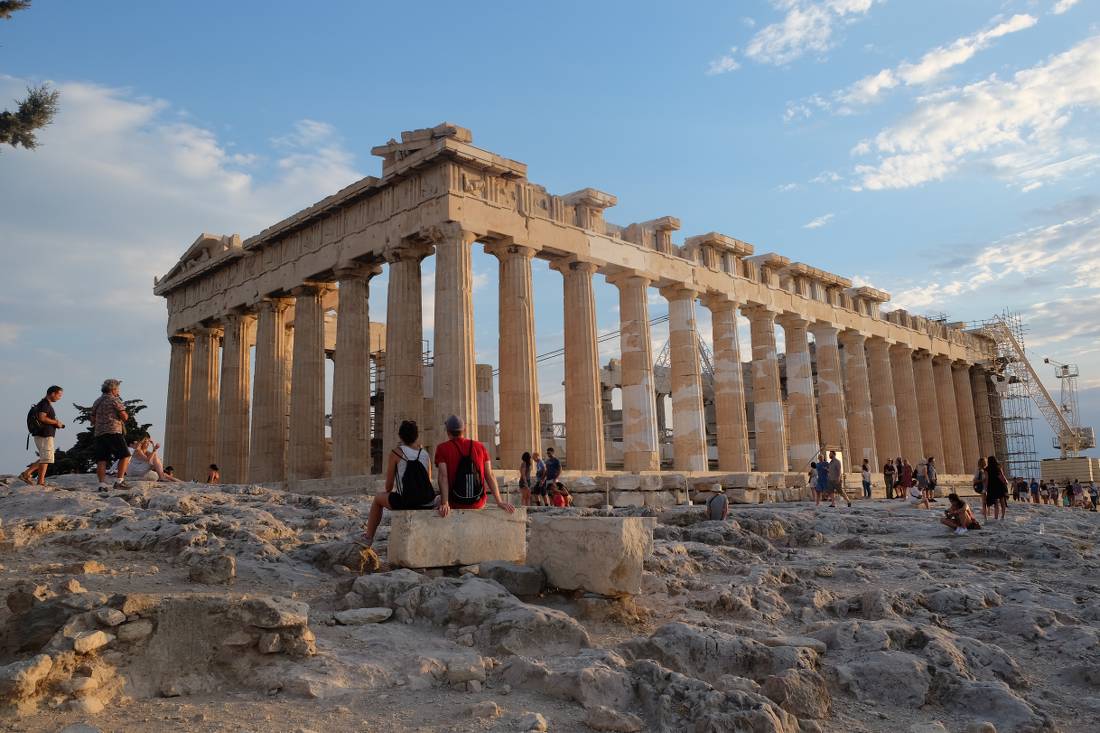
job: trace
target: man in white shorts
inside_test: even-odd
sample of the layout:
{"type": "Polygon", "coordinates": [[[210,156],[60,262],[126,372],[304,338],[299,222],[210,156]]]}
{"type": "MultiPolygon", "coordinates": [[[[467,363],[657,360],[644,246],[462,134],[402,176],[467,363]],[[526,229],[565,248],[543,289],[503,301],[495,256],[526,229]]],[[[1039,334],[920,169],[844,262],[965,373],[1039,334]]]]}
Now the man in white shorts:
{"type": "Polygon", "coordinates": [[[29,485],[34,483],[35,473],[37,473],[37,485],[44,486],[49,465],[54,463],[56,429],[62,429],[66,426],[58,420],[52,404],[62,399],[63,390],[60,386],[52,385],[48,389],[45,397],[34,406],[28,416],[28,427],[33,438],[38,457],[36,461],[29,465],[18,477],[29,485]]]}

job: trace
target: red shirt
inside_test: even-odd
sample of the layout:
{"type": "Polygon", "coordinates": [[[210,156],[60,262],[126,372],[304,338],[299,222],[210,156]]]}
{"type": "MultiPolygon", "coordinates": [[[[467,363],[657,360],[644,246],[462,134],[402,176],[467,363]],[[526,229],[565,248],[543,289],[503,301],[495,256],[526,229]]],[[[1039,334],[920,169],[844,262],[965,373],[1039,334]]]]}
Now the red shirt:
{"type": "Polygon", "coordinates": [[[551,496],[551,505],[555,507],[566,507],[566,501],[564,495],[555,494],[551,496]]]}
{"type": "Polygon", "coordinates": [[[451,439],[437,446],[434,455],[434,463],[438,466],[445,463],[447,467],[448,487],[454,487],[459,460],[464,456],[469,455],[478,473],[481,477],[485,490],[481,499],[474,504],[462,504],[454,501],[453,497],[449,497],[451,506],[457,508],[480,509],[486,504],[488,494],[490,490],[484,477],[484,463],[489,460],[488,454],[482,443],[461,437],[451,439]]]}

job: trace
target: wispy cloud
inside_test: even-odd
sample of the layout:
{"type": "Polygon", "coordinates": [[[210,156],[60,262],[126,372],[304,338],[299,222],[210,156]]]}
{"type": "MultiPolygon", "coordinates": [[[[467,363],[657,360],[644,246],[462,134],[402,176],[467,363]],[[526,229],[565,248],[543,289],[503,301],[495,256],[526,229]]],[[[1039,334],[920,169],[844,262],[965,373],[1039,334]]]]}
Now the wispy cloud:
{"type": "Polygon", "coordinates": [[[803,225],[803,229],[817,229],[823,227],[831,221],[835,217],[835,213],[828,213],[826,214],[815,218],[803,225]]]}
{"type": "Polygon", "coordinates": [[[793,182],[789,182],[777,186],[775,190],[779,192],[789,192],[797,190],[801,188],[801,184],[793,182]]]}
{"type": "Polygon", "coordinates": [[[1055,180],[1071,170],[1079,172],[1096,164],[1095,141],[1085,138],[1071,138],[1066,131],[1073,115],[1100,105],[1100,36],[1094,36],[1038,65],[1017,72],[1010,80],[993,77],[974,84],[952,88],[921,98],[915,111],[901,122],[878,133],[873,139],[863,141],[852,150],[855,155],[877,155],[876,162],[855,166],[859,181],[855,188],[872,190],[910,187],[945,178],[964,163],[985,156],[986,162],[1001,176],[1025,186],[1038,180],[1055,180]]]}
{"type": "Polygon", "coordinates": [[[736,59],[734,55],[737,51],[737,47],[732,47],[729,53],[711,61],[706,71],[706,75],[717,75],[734,71],[740,68],[740,64],[736,59]]]}
{"type": "Polygon", "coordinates": [[[1077,4],[1080,0],[1058,0],[1053,7],[1051,12],[1056,15],[1060,15],[1065,13],[1077,4]]]}
{"type": "Polygon", "coordinates": [[[771,0],[774,6],[785,13],[781,21],[766,26],[756,33],[749,42],[745,50],[745,55],[757,63],[783,65],[791,62],[808,53],[824,53],[834,46],[834,35],[838,26],[866,15],[876,0],[771,0]]]}

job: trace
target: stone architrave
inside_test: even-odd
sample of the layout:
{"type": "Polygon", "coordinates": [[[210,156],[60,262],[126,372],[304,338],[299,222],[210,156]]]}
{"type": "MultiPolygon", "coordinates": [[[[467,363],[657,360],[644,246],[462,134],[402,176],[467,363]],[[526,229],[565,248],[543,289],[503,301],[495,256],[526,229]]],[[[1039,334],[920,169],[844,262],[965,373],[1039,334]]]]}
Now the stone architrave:
{"type": "Polygon", "coordinates": [[[311,283],[296,288],[292,293],[295,297],[295,308],[290,411],[289,440],[287,467],[288,478],[292,480],[323,478],[325,469],[325,358],[323,297],[328,287],[321,283],[311,283]]]}
{"type": "Polygon", "coordinates": [[[379,265],[357,264],[337,269],[335,273],[339,281],[332,396],[332,477],[363,475],[369,473],[371,464],[370,437],[370,358],[369,283],[371,278],[380,273],[379,265]]]}
{"type": "MultiPolygon", "coordinates": [[[[499,260],[499,351],[500,455],[501,465],[510,468],[519,464],[521,454],[539,449],[539,394],[535,347],[535,331],[531,264],[535,252],[533,248],[504,243],[488,246],[485,250],[499,260]]],[[[480,436],[483,443],[490,444],[494,436],[490,434],[480,436]]],[[[491,414],[482,420],[486,425],[494,422],[491,414]]]]}
{"type": "Polygon", "coordinates": [[[424,443],[428,426],[424,424],[424,360],[421,261],[433,251],[430,245],[407,239],[399,246],[388,249],[385,255],[388,266],[384,391],[384,427],[381,436],[383,456],[390,446],[396,446],[398,426],[408,419],[419,423],[424,443]]]}
{"type": "Polygon", "coordinates": [[[649,324],[647,291],[650,281],[645,277],[625,271],[608,279],[619,289],[620,298],[622,381],[622,397],[624,469],[629,472],[660,470],[653,368],[653,357],[649,324]]]}
{"type": "Polygon", "coordinates": [[[841,370],[837,327],[830,324],[816,321],[809,327],[815,341],[815,355],[817,366],[817,396],[819,407],[820,442],[828,449],[837,449],[848,452],[848,426],[845,406],[843,380],[841,370]]]}
{"type": "Polygon", "coordinates": [[[913,367],[917,397],[917,411],[920,424],[923,452],[918,461],[934,456],[943,470],[944,467],[943,436],[939,415],[939,407],[931,354],[926,351],[914,351],[913,367]]]}
{"type": "MultiPolygon", "coordinates": [[[[919,414],[919,403],[914,374],[913,350],[904,344],[895,344],[890,347],[891,372],[893,378],[895,401],[899,415],[904,416],[897,421],[900,445],[900,452],[895,455],[909,461],[911,465],[915,468],[924,452],[919,414]]],[[[880,457],[885,461],[887,457],[880,457]]]]}
{"type": "Polygon", "coordinates": [[[565,412],[566,464],[570,470],[601,471],[605,470],[605,448],[598,343],[592,278],[597,268],[594,263],[581,261],[554,262],[552,266],[563,275],[565,355],[565,412]]]}
{"type": "Polygon", "coordinates": [[[757,471],[770,472],[786,472],[788,468],[787,453],[785,445],[784,412],[781,396],[780,379],[775,334],[775,313],[762,306],[742,306],[742,312],[749,319],[752,348],[752,376],[755,441],[755,462],[757,471]]]}
{"type": "Polygon", "coordinates": [[[714,357],[714,395],[719,469],[728,472],[751,472],[750,448],[748,438],[745,398],[737,321],[737,302],[727,297],[717,294],[710,294],[703,302],[712,313],[712,333],[714,357]]]}
{"type": "Polygon", "coordinates": [[[875,442],[875,427],[873,419],[864,335],[855,331],[844,331],[839,338],[844,348],[845,384],[845,402],[848,408],[847,415],[850,457],[848,463],[848,470],[854,473],[858,470],[862,461],[867,459],[872,467],[877,465],[875,442]]]}
{"type": "Polygon", "coordinates": [[[170,365],[166,411],[164,445],[162,454],[164,466],[175,466],[177,471],[185,469],[188,456],[188,423],[187,410],[190,397],[191,378],[194,337],[190,333],[180,332],[170,337],[170,365]]]}
{"type": "Polygon", "coordinates": [[[969,370],[970,365],[964,362],[953,362],[951,366],[956,400],[964,472],[975,470],[980,456],[980,451],[974,405],[969,370]]]}
{"type": "Polygon", "coordinates": [[[867,340],[866,348],[873,420],[875,431],[875,443],[878,465],[872,465],[873,471],[881,468],[885,461],[901,455],[901,448],[897,414],[897,408],[890,352],[890,346],[884,338],[875,337],[867,340]]]}
{"type": "Polygon", "coordinates": [[[681,471],[701,472],[708,470],[708,462],[697,328],[695,314],[696,291],[687,288],[673,287],[660,291],[669,301],[669,335],[673,422],[673,436],[674,469],[681,471]]]}
{"type": "Polygon", "coordinates": [[[210,464],[216,461],[216,440],[218,420],[219,385],[218,376],[220,328],[212,327],[194,328],[195,342],[192,363],[191,393],[188,408],[188,456],[184,479],[194,481],[205,481],[210,464]]]}
{"type": "Polygon", "coordinates": [[[942,471],[949,474],[965,474],[967,470],[963,463],[963,452],[961,442],[958,410],[955,395],[955,391],[950,358],[938,357],[933,360],[933,367],[943,444],[944,460],[940,467],[942,471]]]}
{"type": "Polygon", "coordinates": [[[777,318],[784,331],[787,399],[789,414],[789,454],[791,469],[804,472],[816,457],[820,448],[817,429],[817,417],[814,396],[812,365],[807,333],[809,322],[796,314],[786,313],[777,318]]]}
{"type": "Polygon", "coordinates": [[[981,457],[988,457],[995,454],[995,449],[986,372],[984,367],[976,365],[970,369],[971,390],[974,407],[980,454],[981,457]]]}
{"type": "Polygon", "coordinates": [[[251,339],[255,317],[246,313],[231,313],[224,320],[224,334],[222,355],[216,455],[222,481],[233,484],[244,483],[247,479],[250,434],[249,429],[251,386],[251,339]]]}
{"type": "Polygon", "coordinates": [[[289,357],[286,316],[291,300],[284,298],[266,298],[258,306],[250,456],[248,478],[249,482],[277,482],[285,480],[288,425],[288,409],[286,384],[289,373],[289,357]]]}
{"type": "Polygon", "coordinates": [[[473,278],[471,252],[476,235],[449,224],[432,232],[436,247],[435,268],[433,401],[435,414],[434,427],[439,430],[448,416],[455,415],[463,419],[466,426],[466,437],[477,440],[478,421],[477,408],[472,294],[473,290],[473,278]]]}

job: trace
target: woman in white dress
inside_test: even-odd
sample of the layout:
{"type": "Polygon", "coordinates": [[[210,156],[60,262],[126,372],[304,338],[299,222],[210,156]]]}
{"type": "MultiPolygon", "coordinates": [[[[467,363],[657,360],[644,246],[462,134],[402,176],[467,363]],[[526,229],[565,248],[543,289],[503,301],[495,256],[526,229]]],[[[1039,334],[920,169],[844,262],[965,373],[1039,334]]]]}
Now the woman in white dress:
{"type": "Polygon", "coordinates": [[[172,482],[180,482],[181,480],[165,473],[163,463],[157,453],[161,444],[153,442],[149,435],[131,444],[132,457],[127,470],[127,476],[139,479],[154,480],[172,482]]]}

